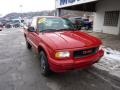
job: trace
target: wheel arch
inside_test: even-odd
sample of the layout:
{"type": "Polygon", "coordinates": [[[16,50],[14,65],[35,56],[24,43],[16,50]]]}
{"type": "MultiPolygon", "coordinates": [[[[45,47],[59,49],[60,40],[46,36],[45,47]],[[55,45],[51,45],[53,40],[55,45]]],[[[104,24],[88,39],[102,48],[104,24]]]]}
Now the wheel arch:
{"type": "Polygon", "coordinates": [[[25,33],[24,34],[25,39],[27,37],[25,33]]]}
{"type": "Polygon", "coordinates": [[[47,58],[49,54],[47,50],[44,46],[40,45],[38,47],[38,53],[40,53],[40,51],[44,51],[45,55],[46,53],[47,58]]]}

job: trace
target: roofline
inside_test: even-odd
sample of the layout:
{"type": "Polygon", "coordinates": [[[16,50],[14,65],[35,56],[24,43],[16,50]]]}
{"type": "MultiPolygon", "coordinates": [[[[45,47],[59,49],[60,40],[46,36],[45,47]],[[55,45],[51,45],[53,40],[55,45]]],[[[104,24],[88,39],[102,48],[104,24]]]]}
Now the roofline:
{"type": "Polygon", "coordinates": [[[48,18],[52,17],[50,18],[54,17],[58,18],[58,16],[36,16],[32,18],[44,18],[42,17],[47,18],[48,18]]]}

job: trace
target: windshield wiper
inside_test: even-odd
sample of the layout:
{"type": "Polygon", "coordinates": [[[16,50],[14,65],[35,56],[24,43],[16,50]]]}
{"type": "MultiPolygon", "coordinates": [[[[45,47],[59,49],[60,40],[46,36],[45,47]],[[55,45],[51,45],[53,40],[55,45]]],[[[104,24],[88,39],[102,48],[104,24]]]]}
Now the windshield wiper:
{"type": "Polygon", "coordinates": [[[57,30],[55,29],[47,29],[40,31],[41,32],[53,32],[57,30]]]}
{"type": "Polygon", "coordinates": [[[75,29],[71,29],[70,28],[66,29],[46,29],[39,32],[51,32],[64,31],[75,31],[75,29]]]}
{"type": "Polygon", "coordinates": [[[56,31],[74,31],[76,29],[66,28],[68,29],[64,28],[66,29],[59,29],[56,31]]]}

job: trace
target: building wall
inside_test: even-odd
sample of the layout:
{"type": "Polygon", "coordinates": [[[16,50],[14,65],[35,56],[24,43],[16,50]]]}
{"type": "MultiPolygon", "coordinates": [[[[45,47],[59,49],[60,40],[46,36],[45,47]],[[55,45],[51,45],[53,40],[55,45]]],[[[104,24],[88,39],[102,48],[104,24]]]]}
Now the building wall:
{"type": "Polygon", "coordinates": [[[56,8],[61,8],[71,6],[82,4],[92,2],[97,1],[99,0],[55,0],[56,6],[56,8]]]}
{"type": "Polygon", "coordinates": [[[120,15],[119,18],[118,26],[116,27],[110,26],[106,26],[102,25],[104,24],[104,19],[105,11],[120,11],[120,0],[99,0],[99,1],[96,5],[96,11],[94,21],[94,25],[93,30],[97,32],[101,32],[111,34],[117,35],[120,34],[119,30],[120,32],[119,28],[120,30],[120,15]]]}
{"type": "Polygon", "coordinates": [[[88,16],[93,16],[93,12],[87,12],[83,11],[85,12],[81,11],[71,10],[66,10],[62,9],[61,11],[61,15],[59,16],[65,16],[78,17],[84,17],[85,15],[88,16]]]}

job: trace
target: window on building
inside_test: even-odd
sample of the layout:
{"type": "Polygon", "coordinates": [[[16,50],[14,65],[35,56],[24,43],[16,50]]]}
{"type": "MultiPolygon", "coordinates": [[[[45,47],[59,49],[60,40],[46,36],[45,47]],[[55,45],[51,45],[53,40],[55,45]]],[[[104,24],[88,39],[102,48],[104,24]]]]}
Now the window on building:
{"type": "Polygon", "coordinates": [[[118,26],[119,12],[120,11],[107,11],[105,12],[104,21],[104,26],[118,26]]]}

